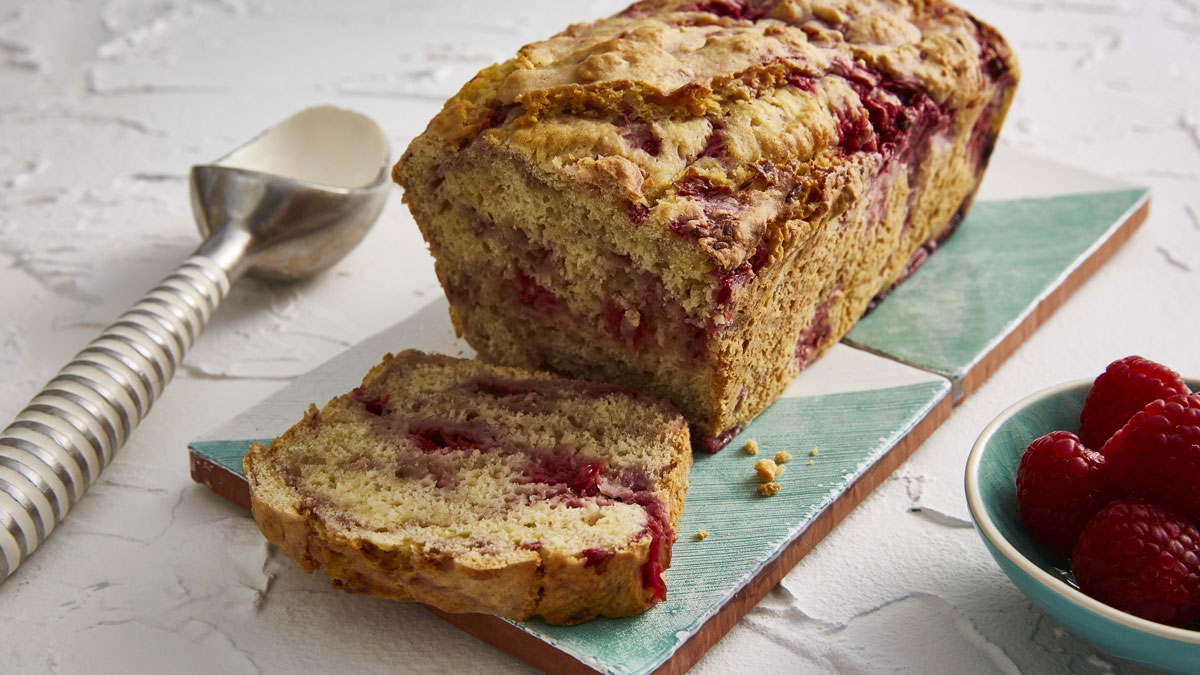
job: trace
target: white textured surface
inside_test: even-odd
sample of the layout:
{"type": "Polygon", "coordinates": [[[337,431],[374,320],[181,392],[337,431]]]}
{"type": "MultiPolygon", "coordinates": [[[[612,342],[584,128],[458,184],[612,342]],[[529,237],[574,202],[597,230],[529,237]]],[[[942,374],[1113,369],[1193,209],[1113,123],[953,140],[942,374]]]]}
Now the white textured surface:
{"type": "MultiPolygon", "coordinates": [[[[442,3],[275,1],[10,0],[0,3],[0,289],[1,418],[8,421],[61,364],[197,245],[184,179],[188,165],[214,160],[266,126],[307,105],[326,102],[360,110],[380,122],[398,152],[447,97],[480,67],[572,22],[618,10],[623,2],[442,3]]],[[[992,417],[1023,395],[1057,382],[1093,375],[1113,358],[1139,352],[1194,376],[1200,372],[1200,313],[1200,71],[1200,4],[1194,0],[1074,0],[1061,2],[982,0],[963,4],[999,27],[1017,49],[1025,73],[1003,142],[1155,189],[1152,215],[1140,233],[1001,368],[932,438],[697,665],[695,672],[847,671],[1092,673],[1139,670],[1098,654],[1030,607],[990,559],[967,521],[960,476],[971,442],[992,417]]],[[[235,291],[160,402],[102,478],[50,540],[0,590],[0,671],[122,674],[133,668],[157,672],[444,672],[467,668],[521,673],[527,668],[412,606],[332,592],[322,577],[308,577],[268,548],[246,516],[189,480],[185,444],[347,346],[386,327],[440,293],[419,236],[395,193],[374,232],[345,262],[312,282],[281,288],[244,280],[235,291]]]]}

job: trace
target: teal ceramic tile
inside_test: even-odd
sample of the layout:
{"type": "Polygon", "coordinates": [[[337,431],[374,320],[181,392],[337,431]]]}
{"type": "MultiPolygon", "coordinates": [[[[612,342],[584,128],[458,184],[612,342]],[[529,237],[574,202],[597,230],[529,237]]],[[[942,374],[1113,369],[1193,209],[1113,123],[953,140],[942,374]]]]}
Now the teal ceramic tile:
{"type": "Polygon", "coordinates": [[[258,438],[230,440],[195,441],[189,445],[189,450],[203,456],[210,461],[240,476],[244,476],[242,461],[251,444],[257,442],[268,446],[275,436],[258,438]]]}
{"type": "MultiPolygon", "coordinates": [[[[717,455],[697,455],[671,567],[666,574],[668,600],[641,616],[622,619],[602,619],[571,627],[553,627],[536,620],[513,625],[539,638],[603,673],[649,673],[662,664],[739,590],[751,580],[868,469],[902,439],[949,393],[950,384],[945,378],[839,344],[823,358],[804,371],[776,403],[717,455]],[[758,494],[754,462],[784,449],[794,456],[779,480],[783,490],[769,499],[758,494]],[[751,437],[762,446],[758,456],[747,455],[740,447],[751,437]],[[702,542],[695,535],[699,528],[711,532],[702,542]]],[[[454,340],[443,299],[398,325],[354,347],[189,446],[193,452],[241,476],[241,459],[252,441],[267,442],[298,420],[310,401],[320,403],[352,387],[384,352],[411,347],[470,353],[454,340]]]]}
{"type": "MultiPolygon", "coordinates": [[[[749,582],[862,474],[910,431],[949,391],[949,382],[940,378],[891,388],[780,400],[741,434],[725,451],[712,455],[697,455],[670,569],[665,574],[669,598],[653,610],[634,618],[600,619],[576,626],[550,626],[538,621],[512,623],[592,667],[604,673],[649,673],[664,662],[739,590],[749,582]],[[784,449],[795,455],[778,481],[783,489],[770,499],[758,494],[754,462],[784,449]],[[746,438],[755,438],[762,446],[758,456],[749,456],[740,449],[746,438]],[[699,528],[711,532],[703,541],[695,536],[699,528]],[[809,453],[815,448],[820,450],[814,458],[809,453]]],[[[242,458],[251,440],[193,442],[191,449],[240,474],[242,458]]]]}
{"type": "Polygon", "coordinates": [[[548,626],[540,622],[522,623],[522,627],[602,672],[649,673],[661,664],[793,540],[864,472],[897,443],[949,392],[949,382],[941,379],[894,388],[779,400],[721,453],[697,456],[670,570],[665,574],[669,599],[652,611],[629,619],[603,619],[572,627],[548,626]],[[759,495],[753,465],[759,458],[772,456],[780,449],[795,455],[778,481],[783,489],[770,499],[759,495]],[[761,447],[758,457],[748,455],[740,449],[746,438],[755,438],[761,447]],[[704,541],[696,538],[698,528],[711,533],[704,541]],[[814,447],[820,450],[814,458],[809,453],[814,447]]]}
{"type": "Polygon", "coordinates": [[[978,202],[952,237],[868,316],[862,318],[845,339],[847,343],[948,377],[955,385],[955,399],[960,398],[963,379],[1056,288],[1149,197],[1146,189],[1136,188],[1081,194],[978,202]]]}

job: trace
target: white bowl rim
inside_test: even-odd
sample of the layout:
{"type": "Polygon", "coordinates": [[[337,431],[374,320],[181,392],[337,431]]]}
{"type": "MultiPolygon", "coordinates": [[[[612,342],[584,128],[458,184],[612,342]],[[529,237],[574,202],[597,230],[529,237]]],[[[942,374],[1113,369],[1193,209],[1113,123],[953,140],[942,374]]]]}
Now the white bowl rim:
{"type": "Polygon", "coordinates": [[[966,465],[965,488],[968,506],[978,528],[993,546],[1011,562],[1042,585],[1063,598],[1092,612],[1129,628],[1162,638],[1200,646],[1200,631],[1169,626],[1141,618],[1114,608],[1087,595],[1045,571],[1027,558],[1005,538],[987,514],[978,486],[978,472],[984,448],[1000,426],[1019,411],[1042,399],[1070,390],[1092,385],[1094,379],[1080,379],[1048,388],[1025,397],[1007,408],[987,426],[973,446],[966,465]]]}

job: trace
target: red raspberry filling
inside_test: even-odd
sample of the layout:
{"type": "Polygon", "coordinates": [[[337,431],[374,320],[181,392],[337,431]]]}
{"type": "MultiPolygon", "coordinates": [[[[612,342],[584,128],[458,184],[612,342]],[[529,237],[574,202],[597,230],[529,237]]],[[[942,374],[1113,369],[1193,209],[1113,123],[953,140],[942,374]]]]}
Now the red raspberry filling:
{"type": "Polygon", "coordinates": [[[737,426],[726,430],[711,439],[706,439],[698,437],[694,432],[692,436],[692,441],[693,447],[701,450],[710,454],[715,453],[722,449],[741,431],[741,427],[737,426]]]}
{"type": "Polygon", "coordinates": [[[712,158],[717,159],[724,155],[727,146],[726,137],[723,130],[723,125],[719,122],[712,123],[712,131],[706,142],[705,146],[698,155],[697,158],[712,158]]]}
{"type": "Polygon", "coordinates": [[[641,225],[649,218],[649,208],[643,204],[631,202],[626,208],[626,213],[630,221],[636,225],[641,225]]]}
{"type": "Polygon", "coordinates": [[[639,539],[647,532],[651,533],[651,538],[647,562],[642,565],[642,582],[643,588],[651,590],[651,605],[666,598],[666,586],[662,576],[665,564],[669,563],[672,545],[674,540],[663,504],[656,496],[646,493],[637,493],[630,501],[642,505],[650,517],[646,529],[635,538],[639,539]]]}
{"type": "Polygon", "coordinates": [[[814,76],[791,72],[785,76],[785,81],[790,85],[798,88],[802,90],[812,92],[815,88],[817,80],[814,76]]]}
{"type": "Polygon", "coordinates": [[[714,185],[708,177],[689,174],[674,183],[677,195],[695,198],[703,213],[703,217],[696,219],[680,219],[669,224],[668,228],[680,238],[702,238],[712,236],[728,239],[736,228],[742,215],[743,207],[733,187],[714,185]]]}
{"type": "Polygon", "coordinates": [[[828,336],[831,330],[828,318],[828,314],[831,300],[827,300],[816,307],[808,327],[802,331],[798,337],[794,353],[794,358],[797,364],[798,369],[803,369],[816,349],[828,336]]]}
{"type": "Polygon", "coordinates": [[[666,598],[666,586],[662,576],[664,570],[663,566],[664,550],[669,551],[670,546],[664,534],[657,529],[651,529],[652,537],[650,545],[648,562],[644,563],[642,569],[642,581],[643,587],[652,590],[651,602],[656,603],[666,598]]]}
{"type": "Polygon", "coordinates": [[[461,428],[451,428],[447,426],[434,426],[409,426],[408,436],[423,452],[432,452],[445,449],[482,448],[492,445],[482,441],[469,430],[461,428]]]}
{"type": "Polygon", "coordinates": [[[876,152],[888,157],[908,162],[911,154],[931,136],[945,127],[950,120],[938,104],[922,91],[907,83],[882,79],[875,73],[857,68],[834,68],[834,72],[844,77],[859,96],[861,107],[844,110],[839,117],[838,133],[841,146],[848,152],[876,152]]]}
{"type": "Polygon", "coordinates": [[[619,112],[623,122],[619,125],[619,133],[632,147],[637,148],[652,156],[658,156],[661,151],[662,142],[648,122],[635,117],[631,111],[626,110],[619,112]]]}
{"type": "Polygon", "coordinates": [[[362,404],[367,412],[373,415],[380,416],[384,415],[387,409],[387,405],[390,399],[390,394],[380,396],[372,394],[362,387],[356,387],[351,393],[355,400],[362,404]]]}
{"type": "Polygon", "coordinates": [[[550,309],[559,304],[558,298],[550,291],[541,285],[532,277],[526,274],[518,268],[514,268],[507,280],[509,285],[516,293],[521,303],[541,311],[550,309]]]}
{"type": "Polygon", "coordinates": [[[578,494],[583,495],[593,494],[597,491],[600,478],[603,476],[606,469],[606,463],[602,461],[595,461],[586,463],[579,467],[574,477],[570,482],[571,489],[578,494]]]}
{"type": "Polygon", "coordinates": [[[590,548],[582,550],[581,554],[585,559],[584,567],[597,567],[599,572],[603,572],[607,562],[616,554],[612,551],[607,549],[590,548]]]}
{"type": "Polygon", "coordinates": [[[698,2],[678,7],[679,11],[705,12],[721,17],[726,17],[736,20],[743,20],[756,21],[762,18],[769,12],[771,3],[765,3],[761,6],[742,0],[710,0],[706,2],[698,2]]]}

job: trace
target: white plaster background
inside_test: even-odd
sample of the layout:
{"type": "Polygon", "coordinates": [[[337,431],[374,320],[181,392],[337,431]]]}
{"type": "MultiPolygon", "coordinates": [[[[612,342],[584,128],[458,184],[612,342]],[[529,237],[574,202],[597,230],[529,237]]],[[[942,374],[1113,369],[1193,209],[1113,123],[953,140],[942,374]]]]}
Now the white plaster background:
{"type": "MultiPolygon", "coordinates": [[[[569,23],[617,11],[624,0],[565,3],[205,0],[6,0],[0,3],[0,421],[5,424],[78,349],[194,248],[198,241],[185,192],[187,166],[214,159],[271,123],[306,105],[327,102],[357,109],[381,122],[397,154],[451,93],[479,68],[569,23]]],[[[931,439],[696,666],[695,672],[1139,672],[1138,668],[1097,653],[1030,606],[993,563],[970,526],[960,483],[968,447],[990,419],[1018,398],[1051,384],[1096,374],[1111,359],[1134,352],[1159,359],[1194,377],[1200,370],[1200,3],[1196,0],[977,0],[963,4],[1002,30],[1018,52],[1025,74],[1002,142],[1154,188],[1153,211],[1142,231],[1011,358],[931,439]]],[[[526,672],[527,667],[442,623],[417,607],[333,592],[323,577],[308,577],[264,543],[250,518],[188,479],[185,444],[349,345],[395,322],[439,293],[424,247],[396,192],[369,239],[340,265],[312,282],[284,288],[247,280],[238,286],[146,422],[54,536],[0,588],[0,670],[17,673],[232,672],[526,672]]]]}

